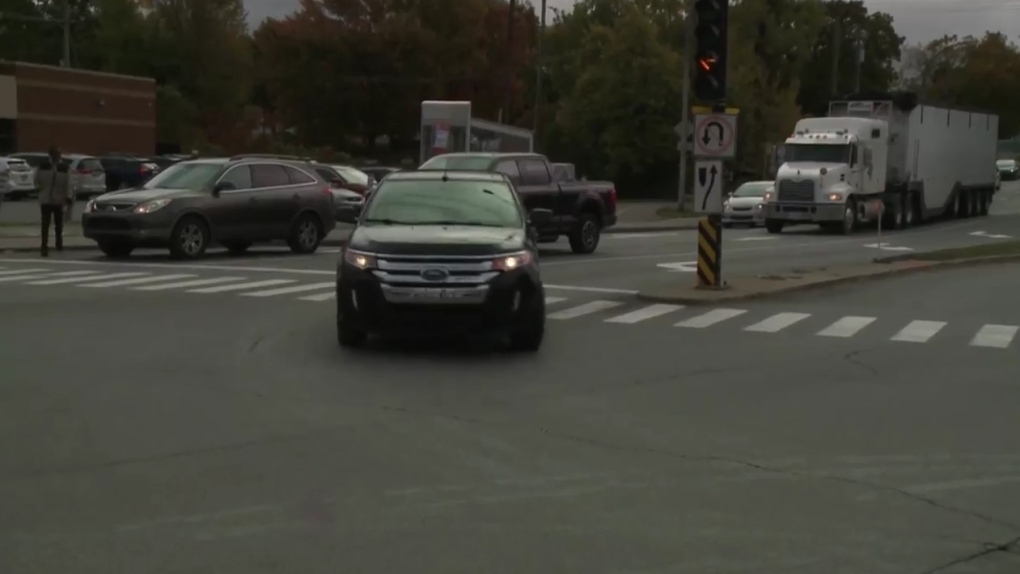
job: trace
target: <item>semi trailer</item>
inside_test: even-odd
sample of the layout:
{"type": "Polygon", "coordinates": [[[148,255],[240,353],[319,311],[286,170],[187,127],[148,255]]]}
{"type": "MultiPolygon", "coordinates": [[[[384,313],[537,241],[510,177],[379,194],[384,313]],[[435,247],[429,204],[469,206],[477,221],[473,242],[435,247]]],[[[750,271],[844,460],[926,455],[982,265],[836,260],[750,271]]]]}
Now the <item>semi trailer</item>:
{"type": "Polygon", "coordinates": [[[996,147],[998,136],[998,116],[991,114],[923,105],[912,92],[852,97],[830,102],[828,116],[801,119],[782,147],[782,162],[777,171],[774,190],[766,195],[764,203],[765,224],[769,233],[779,233],[788,225],[815,224],[847,235],[861,225],[875,222],[882,217],[882,225],[900,230],[939,216],[971,217],[987,214],[996,188],[996,147]]]}

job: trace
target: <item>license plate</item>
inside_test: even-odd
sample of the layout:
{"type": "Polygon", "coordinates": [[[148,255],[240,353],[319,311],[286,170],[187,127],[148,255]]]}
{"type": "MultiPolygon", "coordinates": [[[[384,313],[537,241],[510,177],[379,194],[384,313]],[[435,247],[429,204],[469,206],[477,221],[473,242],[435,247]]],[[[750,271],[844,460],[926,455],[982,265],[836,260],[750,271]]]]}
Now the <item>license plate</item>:
{"type": "Polygon", "coordinates": [[[411,291],[409,294],[412,298],[428,300],[441,300],[462,299],[470,296],[470,293],[463,290],[443,289],[423,289],[421,290],[411,291]]]}

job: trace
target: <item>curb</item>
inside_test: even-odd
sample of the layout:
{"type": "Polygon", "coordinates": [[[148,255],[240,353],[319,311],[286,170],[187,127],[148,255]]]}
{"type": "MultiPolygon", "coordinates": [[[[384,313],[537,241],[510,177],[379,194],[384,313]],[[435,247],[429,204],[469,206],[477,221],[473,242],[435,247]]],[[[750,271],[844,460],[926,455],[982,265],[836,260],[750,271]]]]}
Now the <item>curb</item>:
{"type": "MultiPolygon", "coordinates": [[[[1020,262],[1020,254],[1014,255],[991,256],[943,261],[935,261],[911,260],[919,265],[887,270],[874,273],[853,275],[823,279],[768,291],[759,291],[735,294],[728,296],[724,295],[713,299],[683,296],[657,295],[639,292],[636,296],[638,300],[650,302],[681,304],[694,306],[703,305],[712,305],[728,302],[753,300],[836,286],[882,279],[910,274],[941,270],[947,268],[956,268],[1006,262],[1020,262]]],[[[908,261],[897,261],[902,264],[908,261]]]]}
{"type": "MultiPolygon", "coordinates": [[[[39,251],[39,246],[34,246],[4,247],[0,244],[0,253],[30,253],[39,251]]],[[[90,245],[65,245],[63,249],[66,252],[98,251],[98,246],[94,244],[90,245]]],[[[321,242],[319,247],[342,247],[346,245],[348,239],[326,239],[321,242]]]]}

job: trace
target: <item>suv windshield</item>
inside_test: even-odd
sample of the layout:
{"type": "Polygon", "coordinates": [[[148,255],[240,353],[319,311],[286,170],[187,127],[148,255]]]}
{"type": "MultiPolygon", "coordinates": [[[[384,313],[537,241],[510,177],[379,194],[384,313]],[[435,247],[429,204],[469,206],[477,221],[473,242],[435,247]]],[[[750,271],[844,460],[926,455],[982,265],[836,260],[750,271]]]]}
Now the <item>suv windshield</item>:
{"type": "Polygon", "coordinates": [[[790,144],[785,146],[785,162],[806,162],[829,163],[837,163],[844,164],[849,162],[850,154],[850,146],[843,144],[790,144]]]}
{"type": "Polygon", "coordinates": [[[210,186],[215,178],[223,168],[223,164],[209,163],[186,163],[175,164],[167,168],[144,184],[142,188],[151,189],[157,188],[170,189],[178,189],[199,190],[210,186]]]}
{"type": "Polygon", "coordinates": [[[361,221],[368,224],[407,225],[462,225],[517,228],[523,225],[521,213],[516,198],[507,184],[499,181],[484,182],[474,181],[410,180],[384,181],[374,193],[361,221]]]}
{"type": "Polygon", "coordinates": [[[773,185],[772,182],[751,182],[740,185],[733,194],[734,197],[763,197],[767,190],[773,185]]]}
{"type": "Polygon", "coordinates": [[[472,156],[442,155],[431,158],[418,169],[427,170],[477,171],[489,171],[492,163],[492,158],[488,156],[472,156]]]}

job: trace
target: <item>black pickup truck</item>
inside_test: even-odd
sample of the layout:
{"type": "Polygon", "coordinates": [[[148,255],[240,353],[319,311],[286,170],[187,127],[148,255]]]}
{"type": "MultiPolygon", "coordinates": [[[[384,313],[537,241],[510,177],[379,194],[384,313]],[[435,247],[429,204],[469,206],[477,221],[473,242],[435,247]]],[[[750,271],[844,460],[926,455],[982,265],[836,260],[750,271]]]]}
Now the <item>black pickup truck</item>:
{"type": "Polygon", "coordinates": [[[527,210],[544,209],[552,211],[554,215],[552,222],[538,229],[540,243],[555,242],[562,235],[566,235],[574,253],[593,253],[598,246],[602,230],[615,225],[617,218],[617,193],[613,182],[589,181],[557,181],[553,167],[545,156],[531,153],[479,153],[441,154],[430,159],[420,166],[418,170],[469,171],[483,171],[503,173],[513,182],[527,210]]]}

